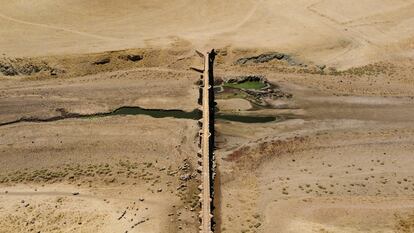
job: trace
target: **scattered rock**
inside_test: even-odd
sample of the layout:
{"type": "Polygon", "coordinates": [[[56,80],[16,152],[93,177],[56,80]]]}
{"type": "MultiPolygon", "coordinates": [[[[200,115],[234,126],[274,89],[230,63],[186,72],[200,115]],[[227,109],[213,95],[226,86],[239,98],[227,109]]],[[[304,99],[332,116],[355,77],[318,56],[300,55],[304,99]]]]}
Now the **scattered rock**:
{"type": "Polygon", "coordinates": [[[326,67],[326,65],[317,65],[317,66],[320,70],[324,70],[326,67]]]}
{"type": "Polygon", "coordinates": [[[106,64],[110,62],[110,58],[106,57],[107,58],[103,58],[98,60],[93,63],[95,65],[102,65],[106,64]]]}
{"type": "Polygon", "coordinates": [[[191,174],[185,174],[180,176],[180,180],[185,181],[187,181],[191,179],[192,178],[191,174]]]}
{"type": "Polygon", "coordinates": [[[254,98],[258,104],[262,105],[266,103],[264,103],[264,98],[276,99],[283,98],[291,98],[293,94],[287,93],[285,92],[280,89],[279,86],[272,84],[267,81],[265,77],[261,76],[251,75],[247,75],[249,76],[243,76],[227,77],[223,78],[225,84],[226,83],[233,83],[238,84],[246,82],[260,82],[266,85],[262,88],[258,90],[252,89],[241,89],[239,90],[243,92],[254,98]]]}
{"type": "Polygon", "coordinates": [[[257,56],[256,56],[241,58],[236,61],[235,64],[242,65],[240,64],[255,63],[265,63],[271,61],[275,59],[280,60],[285,60],[289,62],[290,65],[292,61],[293,63],[293,59],[288,55],[282,53],[276,52],[270,52],[268,53],[261,54],[257,56]]]}
{"type": "Polygon", "coordinates": [[[248,75],[246,76],[238,76],[227,78],[223,78],[224,82],[229,83],[237,83],[252,82],[258,82],[267,83],[267,80],[262,76],[252,75],[248,75]]]}
{"type": "Polygon", "coordinates": [[[54,69],[57,74],[58,70],[51,67],[45,62],[43,61],[38,61],[33,59],[23,58],[3,58],[5,59],[0,59],[0,73],[1,73],[6,76],[26,75],[30,75],[41,72],[42,71],[48,71],[50,72],[54,69]]]}
{"type": "Polygon", "coordinates": [[[117,58],[124,60],[135,62],[139,61],[143,59],[143,56],[134,54],[129,54],[127,55],[121,55],[117,58]]]}
{"type": "Polygon", "coordinates": [[[50,72],[51,77],[52,76],[56,76],[58,73],[59,72],[55,69],[52,69],[50,72]]]}

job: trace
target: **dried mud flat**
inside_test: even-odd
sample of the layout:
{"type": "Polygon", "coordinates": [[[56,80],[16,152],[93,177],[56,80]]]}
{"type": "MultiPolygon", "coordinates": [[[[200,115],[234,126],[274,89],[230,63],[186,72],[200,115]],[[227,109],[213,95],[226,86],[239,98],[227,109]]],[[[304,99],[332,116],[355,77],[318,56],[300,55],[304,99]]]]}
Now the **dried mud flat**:
{"type": "MultiPolygon", "coordinates": [[[[349,70],[341,74],[330,75],[310,74],[305,72],[293,73],[282,73],[270,65],[259,65],[253,68],[239,69],[240,73],[253,71],[265,74],[269,81],[276,83],[294,96],[290,99],[270,100],[276,114],[292,112],[295,118],[281,122],[249,125],[232,122],[218,122],[216,126],[219,133],[219,145],[220,195],[220,232],[413,232],[414,200],[414,180],[412,151],[414,147],[414,134],[413,122],[414,105],[412,89],[413,83],[410,77],[413,68],[412,61],[381,66],[380,73],[369,74],[370,65],[362,73],[349,70]],[[400,67],[392,73],[393,67],[400,67]]],[[[258,114],[268,111],[257,110],[258,114]]]]}
{"type": "MultiPolygon", "coordinates": [[[[280,121],[264,123],[245,123],[216,120],[217,142],[218,177],[216,185],[216,232],[411,232],[413,228],[414,205],[414,180],[412,151],[414,144],[412,120],[414,116],[413,83],[410,78],[413,71],[412,61],[404,60],[393,63],[381,63],[343,71],[325,71],[315,66],[292,65],[285,61],[276,59],[262,63],[234,64],[237,58],[253,56],[257,51],[243,51],[220,48],[215,72],[218,77],[232,77],[240,75],[261,75],[278,89],[276,93],[290,93],[279,98],[264,98],[267,107],[259,107],[248,98],[221,96],[217,99],[219,111],[244,115],[289,116],[280,121]]],[[[195,120],[126,115],[84,118],[72,118],[46,122],[19,122],[1,126],[0,221],[0,232],[198,232],[198,175],[195,171],[198,127],[195,120]]],[[[154,51],[164,55],[156,67],[156,56],[143,57],[142,61],[99,65],[103,71],[95,68],[96,57],[110,57],[111,53],[80,55],[89,64],[74,70],[76,59],[59,74],[41,73],[24,76],[1,76],[0,100],[2,124],[26,117],[42,119],[55,117],[67,112],[86,114],[111,111],[122,106],[137,106],[149,109],[180,109],[188,111],[197,108],[198,93],[195,76],[186,69],[197,62],[197,57],[191,55],[183,59],[179,54],[188,54],[190,50],[167,50],[154,51]]],[[[134,54],[150,54],[151,50],[135,50],[134,54]]],[[[64,59],[61,57],[43,57],[44,61],[64,59]]],[[[132,51],[119,51],[116,57],[132,51]]]]}
{"type": "Polygon", "coordinates": [[[263,77],[269,85],[266,90],[229,89],[216,95],[219,112],[241,117],[269,117],[276,120],[239,122],[233,117],[229,120],[216,120],[216,155],[218,173],[215,185],[215,233],[311,233],[414,232],[414,115],[413,0],[357,1],[324,0],[270,1],[241,0],[237,5],[227,0],[203,2],[185,0],[163,1],[74,1],[70,4],[63,0],[0,1],[0,158],[0,232],[198,232],[199,183],[196,158],[199,128],[196,120],[170,117],[156,118],[146,115],[110,115],[113,111],[122,107],[136,107],[152,110],[179,110],[190,112],[198,108],[198,75],[187,68],[201,65],[193,50],[214,47],[218,53],[214,69],[216,77],[224,80],[234,77],[263,77]]]}
{"type": "MultiPolygon", "coordinates": [[[[193,110],[196,106],[197,94],[193,79],[187,71],[160,67],[127,67],[123,70],[107,63],[107,72],[94,68],[105,64],[94,64],[97,58],[92,55],[86,66],[96,70],[77,75],[71,72],[85,72],[81,68],[75,71],[65,67],[65,72],[55,75],[41,72],[26,76],[2,76],[1,96],[1,145],[0,154],[2,165],[0,177],[0,232],[178,232],[195,232],[198,226],[197,174],[194,169],[198,126],[194,120],[165,118],[159,119],[148,116],[102,116],[64,119],[66,115],[110,112],[122,106],[140,106],[148,108],[193,110]],[[31,119],[38,122],[19,122],[19,119],[31,119]]],[[[136,66],[135,61],[126,61],[122,64],[136,66]]]]}
{"type": "Polygon", "coordinates": [[[160,120],[137,116],[132,116],[81,120],[65,120],[47,123],[23,123],[2,127],[2,153],[1,158],[5,165],[2,169],[1,179],[1,232],[8,232],[127,232],[141,231],[154,232],[172,232],[177,230],[194,231],[197,220],[194,210],[197,206],[195,173],[192,166],[192,143],[196,126],[190,121],[162,119],[163,128],[158,127],[160,120]],[[165,134],[175,138],[168,140],[167,144],[162,141],[165,134]]]}

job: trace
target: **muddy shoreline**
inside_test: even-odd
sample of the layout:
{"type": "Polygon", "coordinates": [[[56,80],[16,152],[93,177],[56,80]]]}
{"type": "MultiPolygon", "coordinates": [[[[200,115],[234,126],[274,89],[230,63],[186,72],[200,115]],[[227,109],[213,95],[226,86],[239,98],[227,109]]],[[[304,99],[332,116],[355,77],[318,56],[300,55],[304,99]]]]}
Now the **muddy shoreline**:
{"type": "MultiPolygon", "coordinates": [[[[124,106],[109,112],[105,112],[89,114],[69,113],[61,110],[61,115],[47,118],[27,117],[23,117],[17,120],[6,122],[0,123],[0,127],[10,125],[26,122],[33,123],[39,123],[52,122],[67,119],[85,119],[97,117],[105,117],[121,115],[146,115],[150,116],[154,118],[163,118],[170,117],[178,119],[186,119],[197,120],[201,119],[201,111],[197,109],[190,112],[188,112],[181,110],[177,110],[173,109],[169,110],[161,109],[147,109],[139,107],[124,106]]],[[[248,116],[236,114],[222,113],[217,113],[215,117],[216,119],[221,120],[232,121],[244,123],[263,123],[275,121],[281,121],[287,118],[283,116],[248,116]]]]}

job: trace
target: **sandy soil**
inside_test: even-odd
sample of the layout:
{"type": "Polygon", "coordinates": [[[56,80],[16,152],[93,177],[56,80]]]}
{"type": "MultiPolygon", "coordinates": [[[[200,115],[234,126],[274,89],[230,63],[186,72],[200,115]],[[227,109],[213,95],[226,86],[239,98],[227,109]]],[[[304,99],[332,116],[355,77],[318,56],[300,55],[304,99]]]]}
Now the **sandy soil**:
{"type": "MultiPolygon", "coordinates": [[[[414,186],[412,169],[414,162],[412,158],[413,142],[413,113],[414,102],[411,93],[400,97],[398,93],[411,92],[412,81],[408,79],[394,79],[389,76],[375,76],[375,84],[369,85],[369,77],[340,78],[301,74],[288,76],[272,73],[267,76],[272,82],[277,83],[285,90],[293,94],[293,98],[286,102],[290,108],[300,108],[296,118],[279,123],[249,124],[222,122],[217,122],[219,149],[216,153],[220,159],[220,232],[412,232],[414,228],[412,217],[414,213],[413,197],[414,186]],[[328,88],[335,79],[346,80],[347,84],[332,85],[333,90],[328,88]],[[399,88],[402,90],[394,95],[389,87],[399,88]],[[362,85],[369,86],[369,94],[361,88],[362,85]]],[[[402,69],[400,77],[404,76],[402,69]]]]}
{"type": "Polygon", "coordinates": [[[0,119],[4,122],[11,121],[27,116],[48,118],[52,116],[61,115],[56,109],[64,108],[68,112],[84,114],[100,112],[109,112],[123,106],[139,106],[144,108],[165,109],[181,109],[190,111],[197,107],[197,101],[198,95],[194,78],[185,72],[175,71],[149,70],[139,68],[125,72],[113,72],[86,76],[75,79],[77,80],[69,79],[39,80],[32,81],[28,80],[23,83],[18,79],[10,79],[2,81],[5,84],[0,87],[2,100],[0,105],[1,111],[0,119]],[[164,88],[169,85],[169,89],[164,88]]]}
{"type": "Polygon", "coordinates": [[[1,158],[3,164],[1,178],[1,195],[0,204],[1,232],[26,232],[30,231],[55,232],[90,232],[94,231],[105,232],[124,231],[133,232],[174,232],[180,228],[191,231],[196,228],[197,219],[194,210],[197,204],[195,188],[199,183],[195,180],[193,168],[194,160],[196,126],[194,122],[184,120],[153,119],[149,117],[115,117],[78,120],[65,120],[47,123],[26,123],[4,126],[0,129],[2,137],[1,158]],[[175,137],[166,144],[160,141],[166,134],[175,137]],[[125,210],[126,214],[119,219],[125,210]],[[162,122],[163,127],[157,127],[162,122]]]}
{"type": "MultiPolygon", "coordinates": [[[[216,186],[217,232],[305,232],[410,232],[412,228],[413,179],[411,154],[413,142],[412,120],[414,116],[413,83],[410,77],[413,67],[410,59],[394,63],[379,63],[338,73],[321,73],[312,66],[307,67],[293,66],[280,61],[261,64],[233,65],[235,59],[253,54],[256,50],[242,52],[227,48],[220,51],[216,72],[221,77],[248,74],[262,75],[284,92],[291,93],[293,97],[267,100],[271,107],[262,109],[246,100],[234,98],[217,99],[218,107],[222,112],[236,112],[243,115],[289,115],[290,117],[278,122],[248,124],[217,120],[217,153],[219,176],[216,186]]],[[[35,231],[58,232],[90,231],[112,232],[118,230],[157,232],[195,232],[198,226],[197,211],[198,178],[194,170],[197,147],[197,125],[195,120],[163,118],[157,119],[146,116],[109,116],[83,119],[68,119],[39,123],[23,122],[0,126],[0,157],[3,165],[0,173],[1,191],[0,208],[1,228],[5,232],[20,232],[35,231]]],[[[122,106],[137,106],[152,109],[182,109],[187,111],[197,108],[196,74],[188,72],[187,67],[198,64],[194,55],[182,60],[183,51],[155,51],[161,55],[158,68],[155,57],[150,56],[144,64],[124,64],[118,60],[102,66],[102,72],[92,64],[98,57],[115,56],[110,53],[81,55],[78,62],[90,64],[78,67],[74,58],[65,67],[65,72],[56,76],[41,73],[27,76],[2,76],[0,89],[1,123],[8,122],[23,118],[45,119],[62,114],[62,107],[66,112],[86,114],[111,111],[122,106]]],[[[47,61],[60,61],[63,57],[43,57],[47,61]]],[[[148,54],[146,50],[136,51],[148,54]]]]}
{"type": "MultiPolygon", "coordinates": [[[[163,232],[196,231],[198,223],[197,174],[194,170],[198,126],[194,120],[156,119],[146,116],[108,116],[35,123],[26,122],[3,125],[0,129],[1,133],[0,158],[4,165],[1,169],[0,232],[91,232],[95,231],[104,232],[163,232]]],[[[82,69],[71,70],[57,78],[47,76],[2,77],[1,96],[1,122],[5,123],[24,118],[45,119],[61,116],[62,112],[87,114],[111,111],[122,106],[139,106],[144,108],[192,110],[197,107],[197,89],[191,76],[185,71],[157,68],[139,68],[77,76],[70,72],[83,72],[82,69]]]]}
{"type": "MultiPolygon", "coordinates": [[[[279,60],[261,64],[232,65],[237,58],[254,54],[257,50],[240,52],[236,49],[225,48],[220,51],[216,72],[221,77],[248,74],[263,75],[283,92],[290,93],[293,97],[268,100],[270,108],[260,108],[246,100],[234,98],[218,99],[218,108],[223,112],[236,112],[243,115],[290,115],[282,121],[250,124],[222,121],[216,122],[219,178],[216,185],[216,206],[217,232],[348,232],[411,232],[413,224],[413,180],[412,165],[414,101],[411,59],[392,63],[378,63],[341,72],[321,72],[312,67],[293,66],[279,60]]],[[[82,119],[73,118],[48,122],[22,122],[0,126],[0,158],[3,163],[0,175],[1,188],[0,215],[3,232],[43,231],[48,232],[112,232],[116,229],[131,232],[197,232],[198,189],[199,180],[194,170],[197,147],[197,123],[193,120],[165,118],[154,119],[148,116],[108,116],[82,119]]],[[[92,64],[98,57],[115,56],[110,53],[80,55],[78,67],[74,58],[65,67],[65,72],[55,76],[45,73],[23,76],[2,76],[0,121],[4,123],[23,118],[46,119],[66,112],[86,114],[111,111],[122,106],[136,106],[152,109],[180,109],[188,111],[197,108],[196,74],[188,72],[187,67],[197,64],[195,56],[181,57],[185,51],[165,50],[154,52],[161,54],[159,66],[155,66],[156,58],[151,56],[142,64],[126,63],[116,60],[102,66],[102,72],[92,64]]],[[[43,57],[45,61],[60,61],[63,57],[43,57]]],[[[149,50],[135,51],[148,54],[149,50]]]]}
{"type": "Polygon", "coordinates": [[[258,48],[277,49],[283,52],[294,53],[312,62],[347,67],[370,63],[374,61],[400,57],[413,56],[413,20],[412,15],[414,4],[413,0],[386,0],[382,1],[368,0],[364,1],[316,0],[277,1],[267,0],[256,1],[242,0],[237,3],[227,0],[204,1],[196,2],[185,0],[164,1],[158,0],[149,2],[125,0],[114,3],[109,1],[87,1],[75,0],[68,4],[64,0],[53,1],[47,0],[35,1],[1,1],[2,8],[0,12],[0,49],[8,56],[39,56],[51,54],[60,54],[85,53],[141,47],[163,47],[176,43],[190,43],[196,47],[217,47],[232,46],[244,48],[258,48]]]}
{"type": "Polygon", "coordinates": [[[189,70],[190,66],[200,67],[200,60],[193,49],[217,47],[215,73],[218,78],[252,75],[263,76],[283,92],[292,94],[292,98],[284,97],[266,100],[268,107],[259,106],[243,96],[229,96],[217,100],[220,112],[254,116],[284,116],[277,121],[265,123],[242,123],[220,120],[216,121],[218,175],[215,186],[215,205],[216,232],[285,233],[414,232],[414,135],[414,59],[413,16],[414,0],[353,1],[325,0],[269,1],[191,1],[185,0],[163,1],[74,1],[50,0],[0,1],[0,232],[198,232],[198,186],[200,182],[195,168],[199,128],[196,121],[190,119],[156,118],[140,115],[58,119],[47,122],[13,122],[22,119],[42,120],[64,117],[68,114],[89,114],[109,112],[123,106],[134,106],[149,109],[174,109],[190,111],[198,108],[197,74],[189,70]],[[284,53],[285,59],[261,63],[235,64],[238,59],[275,51],[284,53]],[[4,76],[3,71],[17,74],[13,76],[4,76]]]}

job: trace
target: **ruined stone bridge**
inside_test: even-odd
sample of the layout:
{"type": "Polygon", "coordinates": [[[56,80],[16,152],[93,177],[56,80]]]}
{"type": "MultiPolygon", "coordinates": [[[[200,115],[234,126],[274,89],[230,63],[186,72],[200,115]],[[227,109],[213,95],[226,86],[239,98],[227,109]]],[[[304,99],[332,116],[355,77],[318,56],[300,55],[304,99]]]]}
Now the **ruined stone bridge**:
{"type": "Polygon", "coordinates": [[[201,183],[199,187],[201,192],[199,196],[201,205],[201,211],[199,216],[201,225],[200,226],[200,233],[212,233],[214,228],[213,213],[214,180],[215,172],[215,163],[213,150],[214,148],[214,95],[213,88],[214,84],[213,67],[214,59],[216,54],[213,49],[209,52],[203,53],[197,52],[204,60],[204,69],[191,68],[203,74],[201,75],[200,98],[199,102],[202,106],[202,118],[200,122],[201,129],[199,134],[200,136],[200,150],[198,153],[198,162],[199,166],[198,170],[201,174],[201,183]]]}

